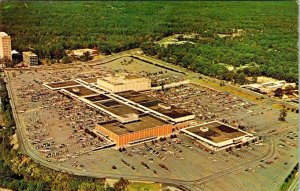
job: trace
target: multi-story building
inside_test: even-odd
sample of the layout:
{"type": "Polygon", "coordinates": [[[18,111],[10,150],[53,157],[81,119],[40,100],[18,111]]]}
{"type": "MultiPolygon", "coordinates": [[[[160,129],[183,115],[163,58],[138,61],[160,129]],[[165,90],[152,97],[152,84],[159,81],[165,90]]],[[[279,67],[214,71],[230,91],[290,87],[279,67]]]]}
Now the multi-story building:
{"type": "Polygon", "coordinates": [[[0,59],[3,59],[8,61],[12,61],[11,46],[11,39],[9,35],[4,32],[0,32],[0,59]]]}
{"type": "Polygon", "coordinates": [[[23,55],[23,61],[25,66],[29,66],[38,65],[38,56],[35,54],[29,51],[28,52],[24,52],[22,53],[23,55]]]}
{"type": "Polygon", "coordinates": [[[138,77],[140,76],[124,73],[122,74],[117,74],[114,76],[105,77],[97,79],[97,85],[98,85],[112,92],[122,92],[131,90],[138,91],[143,91],[151,89],[151,80],[143,77],[138,77]]]}

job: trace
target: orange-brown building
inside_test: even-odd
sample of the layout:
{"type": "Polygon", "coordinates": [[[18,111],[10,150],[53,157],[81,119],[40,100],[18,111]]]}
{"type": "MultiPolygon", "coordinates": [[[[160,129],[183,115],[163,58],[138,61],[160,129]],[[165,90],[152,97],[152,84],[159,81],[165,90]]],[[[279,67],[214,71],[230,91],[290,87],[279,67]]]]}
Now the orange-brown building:
{"type": "Polygon", "coordinates": [[[162,120],[151,115],[147,114],[143,116],[140,116],[139,121],[123,124],[115,120],[101,123],[94,128],[99,131],[106,136],[115,141],[118,146],[121,146],[129,144],[133,144],[140,141],[147,139],[155,138],[161,136],[165,136],[171,134],[173,131],[174,126],[162,120]]]}

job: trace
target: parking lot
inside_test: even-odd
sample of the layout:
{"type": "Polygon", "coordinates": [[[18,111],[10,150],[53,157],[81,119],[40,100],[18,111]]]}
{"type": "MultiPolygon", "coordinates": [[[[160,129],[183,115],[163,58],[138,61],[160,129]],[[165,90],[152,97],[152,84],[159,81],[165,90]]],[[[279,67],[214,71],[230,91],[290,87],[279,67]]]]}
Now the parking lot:
{"type": "MultiPolygon", "coordinates": [[[[73,70],[69,69],[55,73],[55,78],[53,71],[46,70],[37,72],[33,70],[21,71],[12,71],[10,74],[13,79],[12,84],[15,88],[15,103],[19,117],[26,128],[26,135],[34,148],[44,157],[48,160],[63,161],[83,155],[89,154],[92,150],[111,143],[105,139],[101,139],[92,132],[95,123],[102,122],[110,119],[109,117],[94,110],[82,103],[67,97],[56,91],[51,91],[42,85],[45,80],[50,82],[57,81],[61,79],[68,80],[67,73],[71,75],[78,72],[79,69],[74,68],[73,70]],[[32,74],[36,78],[29,78],[32,74]]],[[[53,88],[64,86],[76,85],[77,83],[73,81],[69,81],[69,83],[53,85],[53,88]]],[[[82,93],[92,93],[84,91],[82,93]]]]}
{"type": "Polygon", "coordinates": [[[276,137],[275,145],[277,151],[271,159],[267,160],[262,160],[257,164],[250,167],[246,168],[241,172],[228,175],[226,178],[220,178],[202,185],[201,186],[203,190],[216,190],[221,183],[223,186],[224,190],[250,190],[248,191],[257,190],[267,191],[272,190],[279,190],[287,175],[291,172],[295,165],[298,161],[298,131],[287,131],[281,135],[276,137]]]}
{"type": "MultiPolygon", "coordinates": [[[[269,159],[253,166],[245,168],[242,172],[232,173],[227,176],[214,181],[206,182],[201,185],[205,190],[214,190],[220,184],[224,185],[224,190],[260,190],[266,182],[270,183],[268,189],[272,190],[279,187],[281,183],[297,161],[298,138],[297,133],[297,114],[288,112],[287,121],[283,123],[278,121],[279,111],[267,103],[255,104],[242,98],[195,84],[188,84],[157,91],[156,90],[144,92],[148,96],[159,99],[170,105],[178,107],[195,114],[198,122],[202,123],[214,120],[218,120],[262,137],[256,142],[237,148],[215,152],[211,151],[202,145],[196,140],[183,134],[176,132],[169,137],[153,140],[133,146],[117,149],[119,148],[96,149],[112,144],[110,140],[95,134],[92,130],[97,123],[111,120],[109,116],[89,107],[85,104],[53,90],[46,88],[43,83],[71,80],[70,86],[77,84],[71,81],[78,78],[93,82],[97,76],[106,75],[119,70],[135,73],[141,72],[146,76],[157,79],[160,84],[159,76],[163,76],[164,83],[173,83],[184,79],[184,74],[169,75],[175,73],[140,61],[132,61],[128,64],[130,58],[125,57],[126,62],[121,60],[101,65],[68,67],[64,69],[48,69],[42,68],[23,70],[12,70],[8,71],[11,87],[18,116],[26,135],[26,139],[40,156],[51,162],[58,163],[69,168],[74,168],[89,172],[104,172],[122,175],[132,175],[167,178],[182,180],[197,180],[259,159],[267,154],[270,149],[270,136],[274,139],[276,153],[269,159]],[[281,171],[282,175],[275,173],[281,171]]],[[[105,97],[93,97],[93,92],[80,89],[75,91],[95,102],[105,99],[105,97]]],[[[54,88],[62,86],[58,84],[54,88]]],[[[73,87],[70,91],[74,91],[73,87]]]]}

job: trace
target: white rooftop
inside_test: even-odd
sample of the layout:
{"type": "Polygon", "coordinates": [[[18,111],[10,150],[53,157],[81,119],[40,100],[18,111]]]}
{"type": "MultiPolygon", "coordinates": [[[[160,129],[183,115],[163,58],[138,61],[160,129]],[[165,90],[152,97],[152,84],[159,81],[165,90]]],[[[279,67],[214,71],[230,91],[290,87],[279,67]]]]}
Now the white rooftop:
{"type": "Polygon", "coordinates": [[[12,50],[11,53],[14,54],[18,54],[20,53],[15,50],[12,50]]]}
{"type": "Polygon", "coordinates": [[[8,36],[8,34],[4,32],[0,32],[0,36],[3,37],[4,36],[8,36]]]}
{"type": "Polygon", "coordinates": [[[118,73],[120,74],[111,75],[107,77],[103,77],[102,80],[106,81],[113,84],[124,84],[129,82],[136,81],[134,82],[141,81],[150,80],[150,79],[133,74],[123,73],[118,73]]]}

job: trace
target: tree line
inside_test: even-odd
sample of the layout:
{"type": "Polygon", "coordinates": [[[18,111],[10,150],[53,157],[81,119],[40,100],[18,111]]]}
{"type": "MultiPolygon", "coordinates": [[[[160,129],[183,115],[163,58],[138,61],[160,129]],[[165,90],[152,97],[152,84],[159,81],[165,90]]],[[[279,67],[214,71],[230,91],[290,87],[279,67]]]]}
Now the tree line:
{"type": "MultiPolygon", "coordinates": [[[[292,81],[297,80],[297,35],[297,2],[290,2],[178,2],[174,3],[170,2],[76,2],[72,3],[64,2],[25,2],[6,2],[0,4],[1,18],[0,31],[4,31],[11,35],[13,48],[19,51],[32,50],[42,59],[62,59],[65,55],[65,49],[96,48],[100,53],[109,54],[139,47],[144,42],[154,42],[175,33],[198,33],[202,39],[195,39],[195,47],[188,45],[177,47],[170,47],[157,51],[163,59],[210,75],[222,78],[230,78],[243,79],[243,75],[256,75],[260,74],[292,81]],[[253,62],[259,65],[259,68],[252,67],[241,71],[236,75],[216,63],[221,62],[237,67],[253,62]],[[227,37],[222,39],[216,38],[218,34],[232,34],[233,29],[241,29],[246,32],[242,37],[231,39],[227,37]]],[[[63,61],[68,62],[67,57],[63,61]]]]}
{"type": "Polygon", "coordinates": [[[157,58],[185,68],[188,68],[193,71],[201,73],[208,76],[215,77],[219,79],[233,81],[242,84],[248,82],[246,78],[248,76],[254,77],[263,76],[267,76],[290,82],[298,82],[298,71],[297,58],[295,53],[292,54],[287,52],[275,56],[273,51],[268,52],[267,47],[253,47],[250,45],[245,43],[247,37],[242,37],[233,39],[229,38],[221,38],[213,34],[205,37],[199,37],[192,39],[184,39],[178,42],[185,42],[187,43],[170,44],[166,46],[155,42],[141,43],[141,49],[148,55],[157,57],[157,58]],[[235,69],[229,69],[226,65],[232,66],[235,69]]]}

